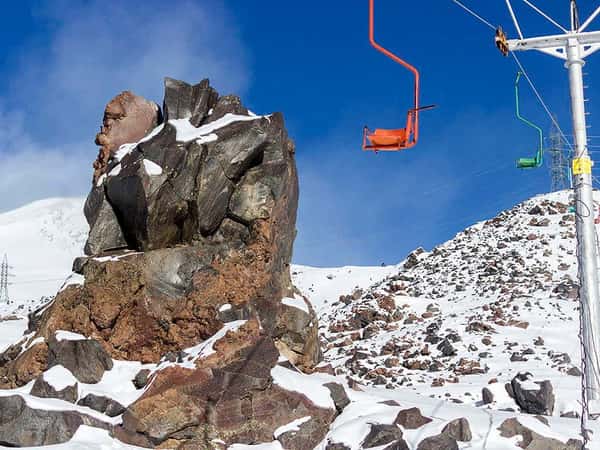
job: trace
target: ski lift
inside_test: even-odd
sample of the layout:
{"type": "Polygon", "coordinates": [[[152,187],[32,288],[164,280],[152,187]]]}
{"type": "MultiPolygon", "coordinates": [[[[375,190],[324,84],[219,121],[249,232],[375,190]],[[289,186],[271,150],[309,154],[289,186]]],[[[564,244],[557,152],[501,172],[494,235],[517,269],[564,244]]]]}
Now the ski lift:
{"type": "Polygon", "coordinates": [[[537,168],[541,166],[543,162],[543,133],[542,129],[525,118],[521,116],[520,110],[519,87],[519,82],[523,72],[518,71],[515,83],[515,96],[516,112],[517,118],[538,132],[539,136],[539,142],[535,157],[531,158],[519,158],[516,163],[518,168],[522,169],[537,168]]]}
{"type": "Polygon", "coordinates": [[[407,113],[406,127],[398,129],[376,129],[372,131],[365,125],[363,132],[363,142],[362,146],[363,150],[384,151],[395,151],[404,150],[415,146],[418,140],[419,130],[419,125],[418,116],[420,111],[434,108],[435,104],[423,107],[419,107],[419,73],[417,69],[377,43],[374,38],[374,0],[369,0],[369,39],[371,44],[374,48],[413,73],[414,77],[414,106],[407,113]]]}

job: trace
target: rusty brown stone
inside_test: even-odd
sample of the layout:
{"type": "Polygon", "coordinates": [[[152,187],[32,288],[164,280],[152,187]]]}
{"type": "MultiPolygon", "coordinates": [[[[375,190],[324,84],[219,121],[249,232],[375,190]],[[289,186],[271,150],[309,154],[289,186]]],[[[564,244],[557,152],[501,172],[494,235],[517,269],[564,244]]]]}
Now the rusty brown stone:
{"type": "Polygon", "coordinates": [[[101,147],[97,158],[93,165],[95,182],[105,171],[110,158],[121,145],[128,143],[134,143],[140,140],[159,124],[160,112],[156,104],[136,95],[129,91],[124,91],[111,100],[107,105],[105,109],[101,131],[96,135],[95,143],[101,147]]]}

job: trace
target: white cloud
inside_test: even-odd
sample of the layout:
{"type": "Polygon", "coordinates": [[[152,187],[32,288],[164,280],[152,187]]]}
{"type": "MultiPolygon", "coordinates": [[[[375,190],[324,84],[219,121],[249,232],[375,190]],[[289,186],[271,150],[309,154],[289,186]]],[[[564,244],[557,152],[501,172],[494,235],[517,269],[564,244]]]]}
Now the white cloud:
{"type": "MultiPolygon", "coordinates": [[[[172,1],[121,2],[54,0],[44,2],[34,11],[36,19],[51,31],[45,42],[32,41],[19,51],[19,60],[15,62],[8,97],[0,99],[0,104],[11,105],[12,109],[5,107],[3,116],[11,118],[0,125],[0,161],[4,180],[0,180],[0,193],[18,186],[23,193],[17,195],[21,202],[42,197],[67,194],[85,195],[89,187],[90,167],[97,153],[93,140],[101,121],[104,105],[120,91],[130,90],[160,103],[162,98],[164,75],[195,82],[206,77],[223,93],[235,92],[242,95],[248,83],[248,73],[244,49],[232,20],[217,2],[172,1]],[[50,166],[53,170],[44,170],[43,164],[50,166]],[[37,182],[30,183],[32,176],[37,182]]],[[[12,207],[19,201],[1,196],[0,211],[12,207]]]]}

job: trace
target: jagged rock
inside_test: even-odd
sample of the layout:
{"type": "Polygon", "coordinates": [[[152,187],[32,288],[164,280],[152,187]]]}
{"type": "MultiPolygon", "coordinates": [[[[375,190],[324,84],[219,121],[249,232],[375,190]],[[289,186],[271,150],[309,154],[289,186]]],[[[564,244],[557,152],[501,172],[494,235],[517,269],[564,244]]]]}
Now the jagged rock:
{"type": "MultiPolygon", "coordinates": [[[[517,418],[509,418],[502,423],[498,429],[502,437],[511,438],[521,435],[522,439],[518,445],[522,448],[530,450],[580,450],[583,444],[579,441],[571,439],[566,444],[555,439],[543,436],[533,431],[521,424],[517,418]]],[[[552,431],[546,424],[549,435],[552,431]]]]}
{"type": "Polygon", "coordinates": [[[336,407],[338,414],[341,414],[346,407],[350,404],[349,398],[342,384],[330,382],[323,385],[329,389],[332,398],[336,407]]]}
{"type": "Polygon", "coordinates": [[[482,400],[484,404],[489,404],[493,403],[494,399],[494,396],[492,391],[486,387],[482,388],[482,400]]]}
{"type": "Polygon", "coordinates": [[[457,441],[464,442],[468,442],[472,440],[472,435],[469,423],[466,418],[460,418],[452,421],[447,424],[442,430],[442,434],[446,434],[457,441]]]}
{"type": "Polygon", "coordinates": [[[394,425],[400,425],[406,429],[417,429],[423,426],[432,421],[430,418],[423,416],[418,408],[414,407],[413,408],[407,409],[400,411],[394,421],[394,425]]]}
{"type": "MultiPolygon", "coordinates": [[[[292,295],[289,267],[295,233],[298,186],[293,143],[287,136],[281,113],[264,117],[248,116],[217,129],[204,143],[178,141],[175,125],[166,122],[162,129],[128,152],[120,161],[110,160],[110,175],[90,193],[85,213],[91,227],[88,253],[99,254],[122,244],[109,229],[119,229],[128,247],[107,260],[91,257],[80,268],[85,278],[85,285],[63,291],[41,315],[36,337],[50,338],[56,330],[70,330],[98,340],[114,358],[156,362],[166,353],[193,346],[213,335],[228,321],[260,317],[261,323],[281,348],[287,347],[292,361],[300,366],[313,367],[319,360],[318,324],[313,310],[298,313],[281,304],[281,298],[292,295]],[[147,162],[158,165],[161,172],[148,173],[147,162]],[[220,308],[229,304],[231,314],[219,314],[220,308]],[[109,206],[115,215],[103,215],[103,209],[109,206]]],[[[232,96],[217,103],[207,81],[191,88],[168,79],[164,113],[169,120],[179,120],[177,127],[197,113],[212,118],[221,113],[248,114],[232,96]]]]}
{"type": "Polygon", "coordinates": [[[338,443],[328,442],[326,448],[325,446],[325,450],[351,450],[349,447],[344,444],[338,443]]]}
{"type": "Polygon", "coordinates": [[[213,112],[208,119],[207,122],[208,123],[215,121],[221,118],[227,114],[231,114],[248,115],[248,110],[243,106],[239,97],[234,95],[228,95],[218,98],[218,99],[214,107],[214,111],[213,112]]]}
{"type": "Polygon", "coordinates": [[[161,119],[159,109],[157,105],[129,91],[124,91],[109,102],[105,109],[101,131],[96,137],[96,144],[101,146],[98,157],[94,165],[94,183],[101,175],[105,173],[110,159],[118,148],[124,144],[137,142],[157,126],[161,119]]]}
{"type": "Polygon", "coordinates": [[[396,425],[372,424],[369,433],[365,438],[361,444],[362,448],[369,449],[369,448],[378,447],[397,441],[401,440],[403,435],[401,429],[396,425]]]}
{"type": "MultiPolygon", "coordinates": [[[[105,195],[102,186],[94,186],[87,198],[84,207],[84,213],[88,221],[90,228],[90,232],[87,239],[84,250],[87,255],[94,255],[106,251],[126,248],[127,244],[119,223],[118,219],[113,208],[108,201],[105,195]]],[[[78,273],[83,273],[83,266],[74,271],[78,273]]]]}
{"type": "Polygon", "coordinates": [[[279,354],[272,339],[261,330],[256,320],[251,320],[235,332],[231,331],[213,345],[214,354],[196,362],[196,369],[187,369],[175,366],[157,372],[152,383],[139,400],[133,403],[123,415],[123,424],[117,431],[117,436],[123,441],[138,445],[152,443],[156,444],[170,440],[185,441],[187,436],[202,437],[209,425],[213,436],[230,444],[237,442],[267,442],[271,440],[276,429],[297,419],[310,416],[311,422],[296,439],[301,438],[301,445],[297,441],[293,448],[313,448],[326,434],[337,411],[316,406],[305,395],[287,391],[272,382],[271,369],[276,366],[279,354]],[[183,429],[188,430],[185,437],[177,433],[183,429]]]}
{"type": "Polygon", "coordinates": [[[532,381],[533,376],[529,373],[519,373],[512,379],[510,384],[514,398],[522,411],[531,414],[553,415],[555,399],[551,382],[549,380],[539,381],[532,381]],[[534,388],[535,384],[538,388],[534,388]]]}
{"type": "Polygon", "coordinates": [[[48,348],[48,368],[60,365],[69,370],[80,382],[90,384],[98,383],[102,378],[106,370],[110,370],[113,366],[113,362],[110,356],[98,342],[90,339],[82,340],[66,340],[58,341],[51,338],[48,348]]]}
{"type": "Polygon", "coordinates": [[[78,383],[74,376],[62,366],[54,366],[53,368],[38,377],[34,383],[30,392],[31,395],[43,398],[54,398],[73,403],[77,402],[78,396],[78,383]],[[48,382],[46,378],[55,379],[59,380],[60,385],[65,387],[57,388],[48,382]]]}
{"type": "Polygon", "coordinates": [[[447,357],[452,356],[456,354],[456,350],[452,345],[448,339],[447,338],[443,340],[438,344],[437,349],[441,352],[443,356],[447,357]]]}
{"type": "Polygon", "coordinates": [[[459,448],[456,440],[447,434],[438,434],[440,435],[431,436],[426,438],[419,443],[416,450],[458,450],[459,448]]]}
{"type": "Polygon", "coordinates": [[[112,399],[105,396],[101,396],[90,393],[76,403],[79,405],[88,407],[94,410],[105,414],[110,417],[115,417],[123,413],[126,408],[117,401],[112,399]]]}
{"type": "Polygon", "coordinates": [[[402,439],[399,440],[394,442],[385,447],[383,450],[410,450],[407,443],[402,439]]]}
{"type": "Polygon", "coordinates": [[[10,348],[5,351],[2,358],[3,362],[0,366],[0,388],[5,389],[10,389],[24,385],[40,376],[47,367],[48,353],[48,346],[44,341],[31,346],[27,351],[21,353],[21,345],[16,345],[10,348]],[[7,356],[16,354],[17,355],[14,359],[7,356]]]}
{"type": "Polygon", "coordinates": [[[19,395],[0,397],[0,445],[12,447],[19,447],[40,446],[64,443],[70,440],[81,424],[106,429],[110,426],[88,416],[72,411],[50,411],[31,409],[19,395]]]}

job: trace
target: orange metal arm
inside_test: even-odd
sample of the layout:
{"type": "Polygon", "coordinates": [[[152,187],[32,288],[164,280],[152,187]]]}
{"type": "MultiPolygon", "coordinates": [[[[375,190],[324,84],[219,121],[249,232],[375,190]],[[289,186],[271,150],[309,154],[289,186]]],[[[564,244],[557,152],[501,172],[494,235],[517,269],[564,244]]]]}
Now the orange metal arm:
{"type": "Polygon", "coordinates": [[[412,72],[415,80],[414,85],[414,109],[408,113],[410,114],[414,114],[414,130],[406,130],[414,132],[413,138],[409,146],[410,147],[414,146],[417,142],[418,138],[419,122],[418,118],[419,116],[419,94],[420,76],[417,69],[390,51],[380,45],[375,41],[374,32],[374,0],[369,0],[369,39],[372,46],[377,50],[412,72]]]}

